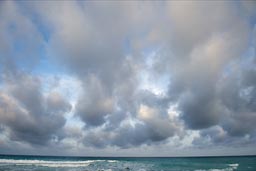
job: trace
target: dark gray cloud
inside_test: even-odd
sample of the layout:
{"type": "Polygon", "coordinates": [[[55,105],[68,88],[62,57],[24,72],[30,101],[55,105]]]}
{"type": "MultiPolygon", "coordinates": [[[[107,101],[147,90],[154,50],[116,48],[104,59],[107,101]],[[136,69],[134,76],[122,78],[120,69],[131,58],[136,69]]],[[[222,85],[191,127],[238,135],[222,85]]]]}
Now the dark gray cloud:
{"type": "Polygon", "coordinates": [[[166,123],[163,124],[165,125],[155,125],[158,123],[152,124],[147,123],[141,124],[137,123],[134,127],[124,127],[118,130],[118,131],[112,141],[112,145],[118,146],[123,148],[127,148],[144,144],[151,144],[163,141],[164,140],[173,135],[174,129],[166,123]]]}
{"type": "MultiPolygon", "coordinates": [[[[174,55],[181,55],[182,60],[170,64],[172,74],[172,78],[169,90],[170,99],[174,101],[178,101],[178,107],[181,112],[181,117],[189,128],[194,129],[201,129],[210,127],[219,124],[226,112],[226,108],[225,104],[222,104],[222,100],[218,93],[219,80],[220,80],[228,64],[238,58],[247,50],[247,45],[250,40],[248,39],[249,31],[248,23],[244,22],[243,17],[237,15],[235,6],[220,2],[214,3],[210,2],[211,6],[207,3],[191,3],[186,6],[181,3],[176,4],[178,8],[174,5],[170,15],[173,20],[178,22],[178,30],[174,29],[176,37],[179,36],[175,42],[180,47],[185,47],[186,54],[180,54],[179,48],[173,48],[174,55]],[[214,18],[205,18],[204,15],[201,15],[202,9],[207,9],[210,7],[208,14],[214,18]],[[179,8],[188,8],[187,12],[183,14],[179,8]],[[206,20],[212,20],[211,24],[205,26],[206,20]],[[222,15],[226,17],[218,17],[218,15],[222,15]],[[181,19],[185,17],[187,22],[181,19]],[[187,34],[189,36],[182,37],[187,34]],[[193,27],[190,31],[187,30],[193,27]],[[192,29],[193,34],[190,33],[192,29]]],[[[221,95],[225,96],[225,92],[221,95]]],[[[179,57],[175,57],[179,60],[179,57]]]]}
{"type": "Polygon", "coordinates": [[[241,68],[239,67],[227,78],[225,80],[222,84],[222,88],[220,93],[221,95],[222,102],[226,107],[228,111],[228,115],[223,122],[224,129],[227,130],[230,135],[235,136],[243,136],[247,134],[250,134],[256,130],[254,125],[256,117],[255,112],[256,112],[255,103],[256,102],[255,97],[255,88],[256,90],[255,83],[256,78],[255,76],[256,72],[255,71],[255,67],[251,68],[241,68]]]}
{"type": "Polygon", "coordinates": [[[85,95],[79,100],[76,109],[77,115],[79,115],[84,122],[89,126],[97,126],[102,125],[105,121],[104,117],[108,114],[110,114],[113,112],[114,104],[112,97],[109,95],[107,95],[106,91],[107,91],[98,78],[94,76],[90,76],[90,77],[86,83],[85,82],[86,90],[85,95]]]}
{"type": "Polygon", "coordinates": [[[6,90],[1,92],[1,98],[0,102],[1,106],[0,108],[1,124],[9,130],[10,134],[10,138],[15,141],[23,141],[28,142],[33,145],[43,145],[54,139],[58,140],[59,137],[58,133],[64,125],[65,121],[64,114],[71,110],[71,105],[64,99],[56,93],[51,93],[46,96],[43,95],[41,87],[41,83],[39,79],[35,77],[28,75],[24,73],[20,73],[16,75],[8,76],[8,80],[5,80],[5,84],[6,90]]]}
{"type": "Polygon", "coordinates": [[[132,103],[129,109],[116,111],[106,117],[106,121],[104,125],[101,129],[91,130],[85,135],[84,142],[85,144],[102,148],[108,146],[117,146],[123,148],[130,148],[134,146],[139,146],[145,144],[149,145],[154,144],[162,143],[170,137],[176,135],[180,136],[181,126],[177,118],[170,118],[167,112],[167,103],[165,97],[158,96],[148,91],[139,91],[133,97],[132,103]]]}
{"type": "Polygon", "coordinates": [[[98,131],[94,131],[90,132],[85,136],[84,140],[84,144],[101,148],[108,146],[117,146],[123,148],[130,148],[135,146],[139,146],[143,144],[148,144],[148,145],[156,143],[164,143],[162,142],[175,134],[173,133],[177,130],[176,129],[174,125],[171,125],[171,121],[164,120],[154,118],[143,121],[145,122],[136,123],[132,126],[128,124],[120,126],[115,129],[98,131]]]}
{"type": "MultiPolygon", "coordinates": [[[[237,148],[241,147],[242,146],[253,146],[255,143],[255,131],[253,134],[249,135],[237,136],[231,135],[225,130],[221,127],[219,126],[215,126],[201,131],[200,134],[200,136],[194,139],[193,142],[192,142],[195,147],[201,149],[205,148],[220,147],[224,147],[231,146],[237,148]]],[[[251,150],[254,151],[254,149],[251,150]]]]}

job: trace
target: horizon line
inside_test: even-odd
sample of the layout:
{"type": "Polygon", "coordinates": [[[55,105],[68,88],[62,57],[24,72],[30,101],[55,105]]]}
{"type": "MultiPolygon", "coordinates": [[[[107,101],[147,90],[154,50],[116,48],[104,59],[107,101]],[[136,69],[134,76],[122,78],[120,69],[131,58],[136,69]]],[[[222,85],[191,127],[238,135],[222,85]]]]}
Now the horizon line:
{"type": "Polygon", "coordinates": [[[0,156],[20,156],[37,157],[59,157],[82,158],[206,158],[223,157],[256,157],[256,154],[240,155],[201,155],[181,156],[89,156],[83,155],[85,156],[71,155],[41,155],[23,154],[0,154],[0,156]]]}

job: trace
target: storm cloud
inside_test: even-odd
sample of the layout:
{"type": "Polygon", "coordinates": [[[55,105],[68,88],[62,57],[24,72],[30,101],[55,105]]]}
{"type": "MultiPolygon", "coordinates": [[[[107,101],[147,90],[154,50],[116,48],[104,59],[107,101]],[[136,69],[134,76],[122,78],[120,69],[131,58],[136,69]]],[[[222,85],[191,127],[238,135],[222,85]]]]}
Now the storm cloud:
{"type": "Polygon", "coordinates": [[[192,2],[187,1],[147,2],[111,2],[69,1],[23,2],[7,1],[0,4],[0,73],[0,143],[6,153],[8,142],[23,143],[18,147],[21,151],[24,147],[33,149],[33,146],[38,145],[52,149],[63,149],[68,154],[78,154],[79,149],[94,150],[112,150],[131,150],[148,147],[156,150],[162,146],[173,147],[207,149],[210,145],[248,147],[255,145],[256,129],[256,57],[255,53],[256,43],[255,25],[256,17],[254,10],[256,6],[253,2],[192,2]],[[173,145],[177,140],[179,145],[173,145]]]}

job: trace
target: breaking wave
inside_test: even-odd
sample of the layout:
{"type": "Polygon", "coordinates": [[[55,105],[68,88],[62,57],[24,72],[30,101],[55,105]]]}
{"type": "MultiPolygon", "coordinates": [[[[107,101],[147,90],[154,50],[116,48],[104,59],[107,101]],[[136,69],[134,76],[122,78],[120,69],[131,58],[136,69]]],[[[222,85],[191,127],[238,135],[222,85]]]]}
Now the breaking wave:
{"type": "Polygon", "coordinates": [[[23,160],[5,159],[0,159],[0,164],[9,165],[30,165],[46,167],[84,167],[88,166],[93,163],[98,162],[110,162],[108,163],[118,162],[115,160],[95,160],[77,161],[59,161],[41,160],[23,160]]]}
{"type": "Polygon", "coordinates": [[[194,170],[197,171],[232,171],[236,170],[239,165],[240,164],[237,163],[233,164],[228,164],[229,168],[219,169],[212,169],[202,170],[198,169],[200,170],[194,170]]]}
{"type": "Polygon", "coordinates": [[[229,166],[235,169],[238,169],[236,168],[240,165],[237,163],[233,164],[229,164],[229,166]]]}

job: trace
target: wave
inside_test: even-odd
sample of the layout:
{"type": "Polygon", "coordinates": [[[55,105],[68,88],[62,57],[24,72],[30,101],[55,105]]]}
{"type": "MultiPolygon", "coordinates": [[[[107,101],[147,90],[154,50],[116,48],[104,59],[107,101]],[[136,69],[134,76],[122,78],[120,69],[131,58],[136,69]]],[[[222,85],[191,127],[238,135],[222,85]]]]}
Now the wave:
{"type": "Polygon", "coordinates": [[[204,170],[198,169],[200,170],[194,170],[197,171],[232,171],[236,170],[239,165],[240,164],[237,163],[233,164],[228,164],[229,168],[219,169],[212,169],[204,170]]]}
{"type": "Polygon", "coordinates": [[[86,167],[93,163],[98,162],[111,162],[109,163],[118,162],[115,160],[95,160],[77,161],[59,161],[41,160],[23,160],[5,159],[0,159],[0,164],[9,165],[32,165],[46,167],[86,167]]]}
{"type": "Polygon", "coordinates": [[[227,164],[231,167],[232,167],[236,169],[239,165],[240,164],[236,163],[234,164],[227,164]]]}
{"type": "Polygon", "coordinates": [[[231,168],[226,168],[224,169],[210,169],[204,170],[200,169],[198,170],[198,169],[194,171],[232,171],[234,170],[231,168]]]}
{"type": "Polygon", "coordinates": [[[110,163],[114,163],[119,161],[116,160],[103,160],[101,161],[106,161],[110,163]]]}

